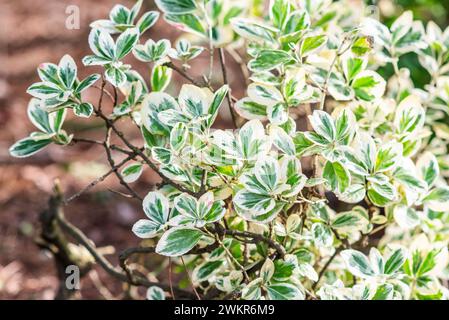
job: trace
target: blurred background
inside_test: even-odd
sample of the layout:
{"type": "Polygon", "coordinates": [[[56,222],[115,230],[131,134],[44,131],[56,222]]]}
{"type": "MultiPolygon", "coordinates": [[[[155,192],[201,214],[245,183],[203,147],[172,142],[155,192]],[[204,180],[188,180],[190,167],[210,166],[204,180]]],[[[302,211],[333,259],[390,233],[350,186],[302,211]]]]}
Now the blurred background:
{"type": "MultiPolygon", "coordinates": [[[[131,7],[134,1],[130,0],[17,0],[1,0],[0,5],[0,299],[53,299],[58,282],[53,259],[36,245],[34,240],[38,232],[38,216],[45,208],[55,180],[59,179],[66,196],[70,196],[109,169],[103,150],[97,146],[78,144],[62,148],[54,144],[32,157],[24,159],[11,158],[7,151],[11,144],[35,130],[25,114],[30,97],[26,93],[27,86],[39,80],[35,68],[42,62],[57,62],[67,52],[77,61],[80,79],[99,70],[81,67],[81,58],[90,53],[87,41],[90,21],[106,18],[114,4],[119,3],[131,7]],[[72,12],[71,6],[79,7],[80,29],[66,29],[66,20],[72,12]]],[[[138,245],[139,241],[130,231],[132,224],[143,216],[140,203],[120,196],[112,191],[120,190],[120,185],[113,175],[65,207],[66,217],[81,229],[99,246],[114,246],[117,253],[128,247],[138,245]]],[[[371,1],[367,2],[380,8],[381,18],[388,23],[407,9],[413,10],[416,18],[426,21],[433,20],[445,29],[449,20],[449,0],[391,0],[371,1]]],[[[121,284],[98,270],[84,277],[80,297],[84,299],[120,298],[121,284]]],[[[101,140],[103,133],[102,122],[94,119],[82,120],[69,116],[65,123],[65,130],[78,136],[101,140]]],[[[181,35],[160,18],[156,25],[146,32],[143,40],[167,38],[174,42],[181,35]]],[[[234,95],[241,98],[244,94],[245,84],[238,64],[228,58],[229,76],[234,95]]],[[[158,182],[155,175],[147,169],[134,187],[143,196],[158,182]]],[[[203,70],[203,66],[208,64],[208,57],[203,55],[195,61],[190,71],[192,75],[203,70]]],[[[128,128],[125,121],[120,128],[133,138],[136,144],[140,145],[140,133],[133,128],[128,128]]],[[[425,72],[413,73],[415,82],[418,86],[427,83],[425,72]]],[[[175,94],[183,80],[175,77],[168,91],[175,94]]],[[[413,67],[417,61],[412,53],[400,63],[413,67]]],[[[94,103],[98,98],[97,90],[89,90],[85,98],[94,103]]],[[[154,0],[146,0],[141,13],[155,8],[154,0]]],[[[148,81],[149,71],[142,63],[137,69],[148,81]]],[[[218,124],[225,126],[230,120],[228,114],[222,114],[218,124]]],[[[218,64],[214,80],[219,84],[222,80],[218,64]]],[[[111,256],[111,261],[117,265],[116,254],[111,256]]]]}

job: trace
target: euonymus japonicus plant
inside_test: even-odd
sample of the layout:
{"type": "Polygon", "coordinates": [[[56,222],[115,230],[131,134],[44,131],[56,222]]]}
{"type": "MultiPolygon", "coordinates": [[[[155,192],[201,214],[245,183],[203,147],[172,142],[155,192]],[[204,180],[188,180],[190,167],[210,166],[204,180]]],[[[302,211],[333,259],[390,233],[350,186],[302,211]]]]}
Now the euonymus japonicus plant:
{"type": "MultiPolygon", "coordinates": [[[[347,1],[309,0],[236,1],[232,0],[155,0],[160,11],[139,12],[143,2],[139,1],[131,8],[116,4],[107,20],[94,21],[89,37],[90,53],[79,64],[66,54],[58,64],[46,63],[37,68],[41,81],[30,86],[27,92],[33,96],[28,107],[28,116],[38,130],[11,146],[10,153],[17,157],[30,156],[50,144],[69,145],[77,138],[63,130],[65,117],[70,108],[77,117],[92,118],[92,114],[103,119],[109,132],[118,136],[123,146],[112,148],[107,139],[104,144],[109,155],[121,153],[129,156],[119,167],[111,165],[128,192],[144,170],[156,171],[163,182],[142,198],[142,218],[133,225],[132,232],[143,241],[141,247],[154,247],[154,254],[168,257],[175,270],[191,270],[186,283],[201,298],[269,299],[448,299],[449,188],[447,182],[449,175],[449,29],[441,30],[436,24],[414,21],[411,12],[405,12],[389,26],[371,17],[365,17],[347,1]],[[401,67],[400,59],[406,54],[414,54],[432,79],[424,88],[415,88],[408,69],[401,67]],[[148,31],[159,18],[184,32],[179,39],[152,40],[148,31]],[[230,73],[224,55],[242,68],[231,69],[233,73],[241,72],[247,82],[246,95],[238,98],[233,95],[227,79],[230,73]],[[104,95],[112,87],[113,109],[107,110],[83,100],[83,92],[94,85],[104,95]],[[140,143],[134,146],[115,126],[119,122],[140,127],[142,135],[140,143]],[[196,79],[190,75],[191,60],[204,56],[204,78],[196,79]],[[102,66],[102,72],[79,80],[76,68],[82,66],[102,66]],[[230,112],[234,123],[226,129],[217,129],[217,119],[230,112]],[[125,58],[150,69],[150,73],[138,74],[125,58]],[[187,81],[183,86],[170,83],[175,71],[187,81]],[[221,65],[224,81],[220,72],[211,72],[214,66],[221,65]]],[[[166,286],[150,286],[147,296],[150,300],[174,296],[166,286]]]]}

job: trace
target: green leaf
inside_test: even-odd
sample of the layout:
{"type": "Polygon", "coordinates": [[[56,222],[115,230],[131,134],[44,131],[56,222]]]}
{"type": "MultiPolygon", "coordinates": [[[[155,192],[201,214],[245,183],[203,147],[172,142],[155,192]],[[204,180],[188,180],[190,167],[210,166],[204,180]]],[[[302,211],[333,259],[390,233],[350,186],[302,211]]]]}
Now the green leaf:
{"type": "Polygon", "coordinates": [[[342,142],[354,133],[356,128],[356,119],[353,113],[349,108],[344,108],[340,113],[335,123],[336,129],[336,138],[337,140],[342,142]]]}
{"type": "Polygon", "coordinates": [[[424,197],[423,202],[433,210],[438,211],[444,211],[446,210],[449,203],[449,187],[445,186],[441,187],[438,187],[433,189],[424,197]]]}
{"type": "Polygon", "coordinates": [[[144,13],[138,21],[136,25],[138,29],[140,34],[142,34],[156,23],[159,17],[159,12],[155,11],[149,11],[145,13],[144,13]]]}
{"type": "Polygon", "coordinates": [[[77,93],[80,93],[91,86],[100,78],[100,75],[98,74],[92,74],[84,79],[80,82],[79,83],[75,89],[76,94],[77,93]]]}
{"type": "Polygon", "coordinates": [[[314,241],[315,242],[317,246],[330,247],[332,246],[333,240],[333,234],[331,229],[326,225],[322,223],[314,223],[312,226],[311,230],[314,241]]]}
{"type": "Polygon", "coordinates": [[[415,210],[404,205],[398,205],[394,207],[393,211],[394,219],[399,226],[403,229],[408,230],[415,228],[420,223],[420,219],[415,210]]]}
{"type": "Polygon", "coordinates": [[[106,80],[110,82],[113,86],[118,87],[122,86],[126,81],[126,75],[121,69],[111,66],[106,69],[105,76],[106,80]]]}
{"type": "Polygon", "coordinates": [[[349,271],[354,275],[358,277],[365,278],[372,276],[374,276],[374,272],[367,257],[362,253],[358,251],[354,250],[344,250],[340,253],[349,271]]]}
{"type": "Polygon", "coordinates": [[[345,153],[346,159],[358,168],[353,168],[355,173],[365,176],[374,170],[375,162],[376,162],[377,148],[374,140],[369,133],[362,132],[357,132],[357,137],[355,146],[356,152],[354,155],[352,152],[345,153]]]}
{"type": "Polygon", "coordinates": [[[219,271],[221,266],[224,264],[224,260],[220,260],[206,261],[202,264],[197,267],[193,272],[192,277],[198,282],[206,281],[207,280],[218,271],[219,271]]]}
{"type": "Polygon", "coordinates": [[[256,103],[268,106],[272,106],[277,104],[283,100],[282,94],[275,86],[258,83],[251,83],[248,87],[247,92],[250,99],[256,103]]]}
{"type": "Polygon", "coordinates": [[[276,30],[268,26],[262,24],[256,21],[250,19],[240,18],[234,18],[230,20],[233,28],[235,32],[244,38],[254,41],[259,42],[267,41],[270,42],[274,42],[275,34],[276,34],[276,30]]]}
{"type": "Polygon", "coordinates": [[[305,37],[301,44],[300,51],[301,57],[305,57],[318,50],[327,43],[327,36],[325,35],[316,35],[318,36],[313,36],[305,37]]]}
{"type": "Polygon", "coordinates": [[[175,227],[165,232],[159,241],[156,247],[156,253],[166,256],[174,257],[183,255],[187,253],[199,242],[203,235],[203,233],[197,229],[193,228],[183,227],[175,227]]]}
{"type": "Polygon", "coordinates": [[[436,158],[432,153],[427,151],[422,154],[418,159],[416,165],[421,178],[424,179],[429,187],[432,186],[435,181],[439,175],[439,167],[438,162],[436,158]]]}
{"type": "Polygon", "coordinates": [[[148,288],[146,295],[147,300],[165,300],[165,295],[164,291],[160,288],[156,286],[152,286],[148,288]]]}
{"type": "Polygon", "coordinates": [[[397,108],[395,114],[394,123],[396,130],[399,134],[410,135],[415,133],[419,131],[423,127],[425,119],[425,110],[421,105],[420,101],[418,97],[414,95],[410,95],[402,101],[397,108]]]}
{"type": "MultiPolygon", "coordinates": [[[[95,61],[103,61],[107,63],[107,61],[111,62],[115,57],[116,47],[114,41],[109,33],[102,30],[96,29],[92,29],[89,35],[89,44],[90,48],[95,55],[100,58],[95,61]]],[[[85,63],[94,61],[94,59],[89,59],[89,61],[83,61],[85,63]]]]}
{"type": "Polygon", "coordinates": [[[37,70],[40,78],[43,82],[49,82],[54,84],[59,85],[61,84],[58,76],[58,66],[52,63],[42,63],[38,68],[37,70]]]}
{"type": "Polygon", "coordinates": [[[234,105],[234,107],[238,114],[242,117],[249,120],[255,119],[262,120],[266,118],[267,116],[267,108],[265,105],[254,102],[249,98],[244,98],[237,101],[234,105]]]}
{"type": "Polygon", "coordinates": [[[288,16],[290,12],[290,1],[288,0],[270,0],[269,10],[270,16],[270,20],[273,22],[274,26],[281,30],[284,26],[288,16]]]}
{"type": "Polygon", "coordinates": [[[30,137],[28,137],[18,141],[10,147],[9,152],[11,156],[21,158],[30,156],[36,153],[44,148],[53,141],[50,139],[44,139],[36,140],[30,137]]]}
{"type": "Polygon", "coordinates": [[[403,265],[405,263],[406,257],[406,253],[404,249],[398,249],[394,251],[393,251],[388,258],[385,263],[384,272],[386,274],[393,274],[399,270],[403,265]]]}
{"type": "Polygon", "coordinates": [[[239,134],[239,149],[240,155],[242,159],[251,160],[256,160],[262,155],[266,154],[271,145],[267,140],[268,140],[265,134],[265,130],[262,124],[259,120],[251,120],[241,127],[239,134]]]}
{"type": "Polygon", "coordinates": [[[72,57],[66,54],[61,59],[58,66],[58,77],[63,85],[68,89],[72,88],[77,76],[77,67],[72,57]]]}
{"type": "Polygon", "coordinates": [[[278,174],[280,170],[278,162],[274,158],[270,157],[265,157],[260,159],[256,162],[254,172],[255,170],[255,175],[258,181],[264,186],[267,191],[274,191],[277,185],[278,181],[278,174]]]}
{"type": "Polygon", "coordinates": [[[124,6],[120,4],[116,4],[111,10],[109,16],[111,20],[117,24],[129,24],[130,10],[124,6]]]}
{"type": "Polygon", "coordinates": [[[311,23],[309,13],[305,10],[298,10],[290,13],[284,29],[285,34],[297,33],[298,32],[308,29],[311,23]]]}
{"type": "Polygon", "coordinates": [[[264,283],[266,283],[271,280],[275,271],[275,266],[272,260],[268,258],[267,258],[261,268],[260,272],[260,276],[262,279],[264,283]]]}
{"type": "Polygon", "coordinates": [[[161,224],[153,220],[144,219],[140,219],[134,224],[132,228],[132,232],[138,237],[144,239],[150,238],[154,238],[157,234],[162,228],[161,224]]]}
{"type": "Polygon", "coordinates": [[[210,104],[211,104],[213,97],[209,89],[205,88],[200,88],[194,85],[187,84],[183,85],[179,94],[178,101],[181,108],[184,112],[186,114],[193,119],[203,117],[208,114],[210,104]]]}
{"type": "Polygon", "coordinates": [[[165,15],[165,19],[167,22],[184,31],[187,31],[204,37],[207,33],[207,32],[203,24],[201,19],[195,14],[188,13],[190,14],[181,14],[183,15],[175,14],[169,14],[165,15]]]}
{"type": "Polygon", "coordinates": [[[386,87],[386,83],[384,79],[377,73],[371,70],[366,70],[357,74],[357,75],[352,83],[352,88],[354,89],[356,97],[360,99],[360,100],[369,101],[382,97],[385,92],[386,87]]]}
{"type": "MultiPolygon", "coordinates": [[[[169,130],[162,118],[162,113],[165,111],[175,112],[176,115],[178,115],[179,106],[177,102],[173,97],[166,93],[162,92],[152,92],[146,95],[142,103],[141,114],[142,123],[150,132],[154,134],[165,135],[169,135],[169,130]]],[[[166,122],[173,125],[177,123],[179,119],[171,117],[167,117],[166,122]]]]}
{"type": "Polygon", "coordinates": [[[288,121],[288,115],[289,117],[288,111],[285,104],[282,103],[278,103],[274,105],[267,108],[267,116],[270,122],[275,125],[281,125],[288,121]]]}
{"type": "Polygon", "coordinates": [[[326,140],[330,142],[334,141],[336,134],[336,129],[334,121],[330,115],[326,112],[318,110],[315,110],[312,116],[309,116],[309,120],[315,132],[326,139],[326,140]]]}
{"type": "Polygon", "coordinates": [[[167,55],[170,48],[170,41],[166,39],[159,40],[157,43],[150,39],[143,44],[143,45],[139,44],[134,47],[133,52],[137,59],[145,62],[158,61],[162,59],[167,55]]]}
{"type": "Polygon", "coordinates": [[[212,223],[217,221],[222,218],[225,212],[222,201],[214,201],[214,197],[212,192],[208,192],[204,194],[197,200],[193,197],[185,193],[175,198],[174,203],[175,208],[182,214],[171,220],[172,224],[183,225],[194,225],[198,227],[202,227],[207,223],[212,223]]]}
{"type": "Polygon", "coordinates": [[[160,224],[164,224],[168,221],[169,213],[169,203],[167,198],[160,192],[156,191],[152,191],[147,194],[142,203],[143,210],[148,218],[160,224]]]}
{"type": "Polygon", "coordinates": [[[365,68],[365,63],[364,59],[358,58],[350,58],[345,61],[344,67],[344,71],[346,78],[349,82],[365,68]]]}
{"type": "Polygon", "coordinates": [[[251,60],[248,64],[248,68],[253,72],[262,71],[268,71],[283,65],[292,61],[293,57],[287,52],[280,50],[270,50],[266,49],[260,51],[256,58],[251,60]]]}
{"type": "Polygon", "coordinates": [[[392,284],[386,283],[378,286],[376,291],[372,299],[373,300],[391,300],[393,297],[394,288],[392,284]]]}
{"type": "Polygon", "coordinates": [[[372,37],[366,36],[364,36],[359,38],[353,43],[351,47],[351,51],[356,55],[358,56],[362,56],[369,52],[372,48],[372,44],[373,40],[372,37]]]}
{"type": "Polygon", "coordinates": [[[261,297],[261,286],[263,282],[262,278],[257,278],[249,283],[245,286],[243,287],[242,292],[242,299],[247,300],[259,300],[261,297]]]}
{"type": "Polygon", "coordinates": [[[275,126],[270,128],[270,134],[273,140],[273,144],[280,150],[286,154],[291,155],[295,155],[296,153],[295,145],[292,138],[281,128],[275,126]]]}
{"type": "Polygon", "coordinates": [[[196,10],[196,5],[194,0],[155,0],[156,5],[160,8],[159,9],[165,13],[178,14],[184,14],[192,12],[196,10]]]}
{"type": "Polygon", "coordinates": [[[98,65],[103,66],[108,64],[111,63],[112,60],[109,58],[101,57],[94,55],[88,55],[83,58],[82,61],[85,66],[91,66],[98,65]]]}
{"type": "Polygon", "coordinates": [[[76,116],[81,117],[87,118],[91,116],[94,110],[93,104],[85,102],[84,103],[78,104],[74,106],[73,110],[76,116]]]}
{"type": "Polygon", "coordinates": [[[442,251],[440,250],[442,249],[433,249],[426,254],[423,260],[419,266],[419,268],[416,273],[416,275],[421,276],[422,276],[431,271],[434,269],[438,262],[438,257],[442,251]]]}
{"type": "Polygon", "coordinates": [[[294,136],[293,137],[293,141],[295,145],[296,154],[301,155],[312,148],[313,146],[313,142],[307,138],[303,132],[296,132],[294,136]]]}
{"type": "Polygon", "coordinates": [[[415,168],[411,167],[413,168],[402,167],[404,166],[398,166],[393,173],[393,175],[396,181],[400,183],[404,186],[413,190],[416,192],[421,192],[425,190],[427,186],[425,182],[418,177],[416,175],[415,170],[410,170],[415,168]]]}
{"type": "Polygon", "coordinates": [[[136,181],[140,176],[143,170],[143,167],[141,163],[134,163],[129,165],[122,169],[121,173],[120,173],[126,183],[131,183],[136,181]]]}
{"type": "Polygon", "coordinates": [[[339,162],[333,162],[327,161],[324,168],[323,172],[323,176],[327,181],[331,189],[339,193],[344,193],[347,188],[349,187],[351,178],[348,170],[339,162]]]}
{"type": "Polygon", "coordinates": [[[331,223],[331,227],[335,229],[352,229],[352,228],[356,229],[359,225],[361,223],[361,219],[360,215],[356,214],[355,212],[349,211],[348,212],[344,212],[340,213],[333,218],[331,223]]]}
{"type": "Polygon", "coordinates": [[[51,133],[55,131],[54,130],[50,122],[50,117],[49,113],[44,110],[40,107],[40,100],[36,99],[37,98],[32,98],[29,103],[28,105],[27,114],[28,112],[28,117],[33,124],[40,130],[47,133],[51,133]]]}
{"type": "Polygon", "coordinates": [[[397,193],[393,185],[387,181],[380,182],[370,182],[367,193],[368,197],[373,204],[380,207],[383,207],[387,205],[395,198],[397,193]]]}
{"type": "Polygon", "coordinates": [[[348,187],[345,192],[339,195],[338,194],[339,201],[340,200],[347,203],[357,203],[361,201],[365,198],[366,193],[365,186],[361,184],[353,184],[348,187]]]}
{"type": "Polygon", "coordinates": [[[439,187],[432,189],[430,193],[422,200],[424,201],[435,201],[433,200],[440,201],[449,201],[449,187],[445,187],[439,187]]]}
{"type": "Polygon", "coordinates": [[[272,277],[270,278],[275,282],[281,282],[288,281],[292,275],[295,268],[297,264],[297,260],[296,256],[288,255],[290,256],[286,256],[285,260],[281,260],[279,259],[274,261],[275,271],[272,277]]]}
{"type": "Polygon", "coordinates": [[[39,82],[33,84],[27,89],[27,93],[33,96],[34,97],[41,99],[46,99],[58,97],[60,94],[64,92],[60,87],[55,84],[48,82],[39,82]]]}
{"type": "Polygon", "coordinates": [[[172,159],[172,154],[171,150],[168,149],[163,147],[152,147],[151,150],[152,157],[158,162],[164,164],[170,164],[172,159]]]}
{"type": "Polygon", "coordinates": [[[218,114],[219,108],[229,91],[229,86],[227,85],[223,85],[223,86],[216,91],[215,91],[213,99],[208,111],[208,112],[211,116],[206,121],[209,128],[214,122],[218,114]]]}
{"type": "Polygon", "coordinates": [[[402,156],[403,149],[402,144],[395,142],[391,142],[381,145],[377,152],[375,165],[373,170],[376,172],[383,172],[388,171],[394,169],[398,165],[400,161],[399,161],[402,156]]]}
{"type": "Polygon", "coordinates": [[[172,74],[172,69],[162,65],[157,65],[152,69],[151,80],[151,87],[154,92],[157,92],[164,91],[170,83],[172,74]]]}
{"type": "Polygon", "coordinates": [[[173,150],[177,152],[178,152],[183,148],[187,141],[188,133],[188,131],[186,125],[182,123],[177,123],[173,128],[171,131],[170,136],[170,145],[173,150]]]}
{"type": "Polygon", "coordinates": [[[266,287],[268,298],[271,300],[300,300],[304,299],[304,296],[300,290],[295,286],[291,284],[287,283],[279,283],[275,284],[272,284],[266,287]]]}
{"type": "Polygon", "coordinates": [[[125,57],[133,48],[137,43],[139,38],[139,30],[136,28],[129,28],[124,32],[117,38],[115,56],[116,59],[119,60],[125,57]]]}
{"type": "Polygon", "coordinates": [[[249,191],[243,189],[236,193],[233,199],[234,204],[241,208],[245,210],[257,212],[259,214],[266,213],[270,211],[274,208],[276,204],[273,198],[268,195],[264,194],[260,194],[249,191]]]}

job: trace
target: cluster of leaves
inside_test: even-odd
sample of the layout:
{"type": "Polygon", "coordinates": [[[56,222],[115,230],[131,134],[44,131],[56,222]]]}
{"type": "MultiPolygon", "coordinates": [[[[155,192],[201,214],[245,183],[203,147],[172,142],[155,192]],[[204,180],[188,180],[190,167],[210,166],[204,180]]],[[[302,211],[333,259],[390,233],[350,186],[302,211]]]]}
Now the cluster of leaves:
{"type": "MultiPolygon", "coordinates": [[[[444,32],[432,22],[425,27],[407,11],[389,27],[370,17],[357,16],[346,1],[314,0],[269,0],[268,13],[257,9],[258,3],[227,0],[155,0],[165,20],[188,34],[194,44],[182,37],[173,48],[169,39],[142,41],[141,35],[157,21],[159,12],[149,11],[136,22],[141,0],[131,9],[118,5],[112,9],[109,19],[93,22],[88,42],[93,53],[83,59],[83,64],[104,66],[103,78],[123,93],[124,100],[114,107],[111,117],[129,118],[141,128],[144,151],[165,182],[158,190],[149,192],[142,202],[147,219],[138,220],[131,230],[138,236],[155,245],[155,252],[194,269],[190,281],[201,293],[215,288],[224,294],[250,299],[448,299],[449,291],[444,285],[448,278],[449,209],[449,125],[449,28],[444,32]],[[211,85],[183,84],[176,98],[165,91],[170,83],[174,62],[181,61],[183,73],[187,71],[189,62],[207,50],[212,60],[216,47],[233,53],[245,50],[250,74],[246,97],[235,100],[227,83],[215,90],[211,85]],[[432,75],[432,81],[423,89],[415,88],[409,79],[409,70],[398,68],[399,57],[411,52],[418,53],[420,64],[432,75]],[[236,130],[215,129],[214,123],[226,103],[241,119],[243,124],[236,130]],[[141,62],[151,64],[150,86],[131,66],[121,62],[130,52],[141,62]],[[396,73],[386,80],[376,70],[385,65],[392,65],[396,73]],[[297,130],[297,124],[307,122],[307,130],[297,130]]],[[[40,131],[10,147],[13,156],[29,156],[51,143],[68,144],[71,138],[61,128],[67,108],[73,108],[75,115],[87,117],[95,110],[91,104],[82,101],[80,93],[101,77],[96,74],[78,82],[75,62],[66,55],[58,65],[44,64],[38,70],[41,82],[32,85],[27,92],[34,96],[29,105],[29,118],[40,131]]],[[[125,183],[138,181],[147,164],[136,159],[120,172],[125,183]]],[[[162,289],[152,286],[148,291],[148,299],[160,299],[166,297],[162,289]]]]}

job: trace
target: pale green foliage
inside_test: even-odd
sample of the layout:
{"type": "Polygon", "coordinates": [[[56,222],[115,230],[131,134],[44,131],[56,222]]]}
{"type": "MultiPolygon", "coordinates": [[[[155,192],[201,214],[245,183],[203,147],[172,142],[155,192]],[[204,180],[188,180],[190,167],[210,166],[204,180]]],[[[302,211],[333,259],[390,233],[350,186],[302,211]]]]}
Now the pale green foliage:
{"type": "MultiPolygon", "coordinates": [[[[150,191],[143,201],[143,210],[148,219],[137,220],[132,229],[137,236],[154,242],[156,254],[171,257],[184,256],[192,268],[192,283],[202,292],[214,289],[246,299],[448,299],[449,291],[442,283],[447,282],[449,230],[449,158],[448,153],[449,125],[443,121],[449,114],[449,33],[430,22],[426,28],[407,11],[389,27],[374,19],[356,15],[348,1],[269,0],[268,12],[259,13],[256,2],[225,0],[155,0],[165,20],[189,34],[175,42],[167,39],[142,41],[139,36],[155,23],[160,13],[148,11],[136,22],[140,1],[131,9],[115,6],[109,20],[95,21],[89,37],[89,44],[93,54],[82,59],[86,66],[99,65],[104,67],[104,78],[121,91],[125,99],[114,107],[111,119],[123,118],[136,123],[142,131],[144,150],[165,181],[158,191],[150,191]],[[233,99],[229,84],[199,87],[198,83],[182,85],[177,96],[165,92],[171,82],[173,62],[181,61],[183,71],[188,70],[190,61],[204,52],[206,42],[209,49],[221,48],[235,54],[237,49],[248,54],[247,65],[250,76],[245,98],[233,99]],[[432,74],[432,82],[424,89],[417,89],[408,81],[407,70],[398,68],[398,58],[409,52],[418,53],[420,63],[432,74]],[[227,102],[227,95],[243,123],[237,130],[215,129],[214,124],[227,102]],[[141,63],[152,64],[150,83],[122,61],[131,52],[141,63]],[[384,64],[392,64],[395,74],[389,79],[383,79],[376,70],[384,64]],[[297,130],[299,116],[308,124],[306,131],[297,130]]],[[[68,144],[72,138],[61,129],[67,108],[73,108],[77,116],[89,116],[95,108],[81,99],[81,92],[100,78],[97,74],[78,81],[76,65],[68,55],[58,65],[44,64],[38,69],[41,80],[27,90],[33,96],[29,108],[30,119],[39,130],[11,147],[11,154],[18,157],[31,155],[51,143],[68,144]]],[[[147,167],[145,161],[135,159],[119,172],[126,183],[136,182],[147,167]]],[[[164,299],[164,292],[159,287],[150,287],[147,293],[148,299],[164,299]]]]}

